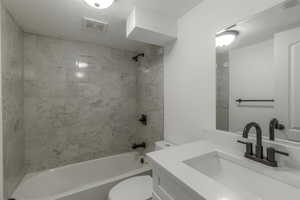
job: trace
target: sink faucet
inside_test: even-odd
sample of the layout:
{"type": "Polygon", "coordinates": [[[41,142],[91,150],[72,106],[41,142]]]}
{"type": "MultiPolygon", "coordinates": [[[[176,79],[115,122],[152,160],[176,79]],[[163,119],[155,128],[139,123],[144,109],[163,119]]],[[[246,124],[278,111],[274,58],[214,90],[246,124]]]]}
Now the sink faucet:
{"type": "Polygon", "coordinates": [[[272,141],[276,140],[275,139],[275,129],[280,130],[284,130],[285,128],[285,126],[279,123],[279,121],[275,118],[271,120],[269,124],[269,139],[272,141]]]}
{"type": "Polygon", "coordinates": [[[257,158],[263,158],[263,154],[262,137],[262,131],[260,126],[258,126],[260,125],[254,122],[250,122],[252,123],[247,124],[245,128],[244,127],[243,136],[244,138],[248,138],[249,133],[252,128],[254,127],[256,131],[256,152],[255,154],[257,158]]]}
{"type": "Polygon", "coordinates": [[[265,159],[263,154],[262,137],[262,132],[261,128],[258,123],[252,122],[248,124],[247,124],[245,128],[244,127],[243,136],[244,138],[248,138],[250,130],[255,127],[256,133],[256,150],[255,155],[253,155],[252,148],[252,143],[250,142],[245,142],[238,140],[238,142],[246,145],[246,150],[245,157],[252,160],[263,164],[269,166],[274,167],[278,167],[278,164],[275,158],[275,154],[280,154],[285,156],[289,156],[289,154],[284,152],[278,151],[276,150],[272,147],[267,148],[267,156],[265,159]]]}

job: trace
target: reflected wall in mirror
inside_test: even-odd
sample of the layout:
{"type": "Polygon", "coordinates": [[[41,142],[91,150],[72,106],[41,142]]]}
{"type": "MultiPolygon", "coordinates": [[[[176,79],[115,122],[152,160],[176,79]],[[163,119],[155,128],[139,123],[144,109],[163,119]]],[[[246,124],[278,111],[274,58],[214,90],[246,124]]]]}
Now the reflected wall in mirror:
{"type": "Polygon", "coordinates": [[[289,0],[275,7],[261,13],[253,17],[249,20],[245,20],[220,31],[216,35],[216,66],[217,82],[216,123],[217,129],[232,132],[242,132],[245,126],[251,122],[256,122],[261,126],[264,136],[269,137],[270,131],[275,130],[275,138],[295,141],[300,142],[300,0],[289,0]],[[274,119],[278,120],[277,125],[274,119]]]}

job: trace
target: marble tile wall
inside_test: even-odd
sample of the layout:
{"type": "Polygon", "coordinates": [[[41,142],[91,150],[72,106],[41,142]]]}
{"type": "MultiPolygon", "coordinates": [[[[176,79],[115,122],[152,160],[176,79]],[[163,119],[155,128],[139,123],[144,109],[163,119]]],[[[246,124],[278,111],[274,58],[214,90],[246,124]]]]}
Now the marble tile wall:
{"type": "Polygon", "coordinates": [[[137,69],[137,112],[139,116],[142,114],[146,114],[148,118],[148,122],[147,127],[138,122],[137,129],[137,135],[136,139],[140,142],[144,141],[148,144],[147,152],[154,150],[154,146],[156,141],[163,140],[164,121],[163,102],[164,93],[163,80],[164,75],[163,60],[163,53],[162,49],[155,47],[149,47],[142,50],[145,52],[145,57],[140,59],[139,65],[137,69]]]}
{"type": "Polygon", "coordinates": [[[25,135],[23,127],[23,120],[24,102],[23,87],[24,89],[23,80],[23,31],[18,26],[11,15],[2,7],[1,10],[1,82],[2,97],[1,95],[2,111],[2,118],[3,150],[4,182],[4,199],[8,199],[23,177],[25,172],[24,158],[25,156],[24,149],[25,151],[25,135]]]}
{"type": "Polygon", "coordinates": [[[24,62],[25,72],[25,120],[26,144],[26,165],[29,172],[42,170],[110,155],[129,151],[132,143],[135,141],[137,125],[137,64],[130,60],[134,53],[91,44],[62,40],[30,34],[25,34],[24,48],[25,56],[24,62]]]}

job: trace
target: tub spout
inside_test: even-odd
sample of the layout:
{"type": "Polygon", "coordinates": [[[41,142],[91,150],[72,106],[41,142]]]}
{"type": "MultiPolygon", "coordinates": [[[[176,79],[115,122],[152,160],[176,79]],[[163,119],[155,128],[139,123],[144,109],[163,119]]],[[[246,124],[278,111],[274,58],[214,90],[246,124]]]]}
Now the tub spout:
{"type": "Polygon", "coordinates": [[[132,145],[132,149],[135,149],[133,150],[140,148],[146,149],[146,143],[144,142],[140,144],[136,144],[136,143],[132,145]]]}

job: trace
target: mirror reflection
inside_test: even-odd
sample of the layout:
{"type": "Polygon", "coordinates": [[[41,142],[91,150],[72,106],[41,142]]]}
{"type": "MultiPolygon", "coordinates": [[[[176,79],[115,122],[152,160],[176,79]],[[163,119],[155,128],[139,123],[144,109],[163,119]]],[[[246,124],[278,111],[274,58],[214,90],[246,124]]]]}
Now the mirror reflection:
{"type": "Polygon", "coordinates": [[[299,1],[292,0],[286,2],[259,14],[253,17],[249,20],[245,20],[219,31],[216,35],[216,48],[217,94],[216,115],[217,129],[226,131],[237,132],[243,132],[246,125],[252,122],[258,123],[262,130],[264,136],[268,137],[272,140],[285,139],[300,142],[300,35],[300,6],[299,1]]]}

